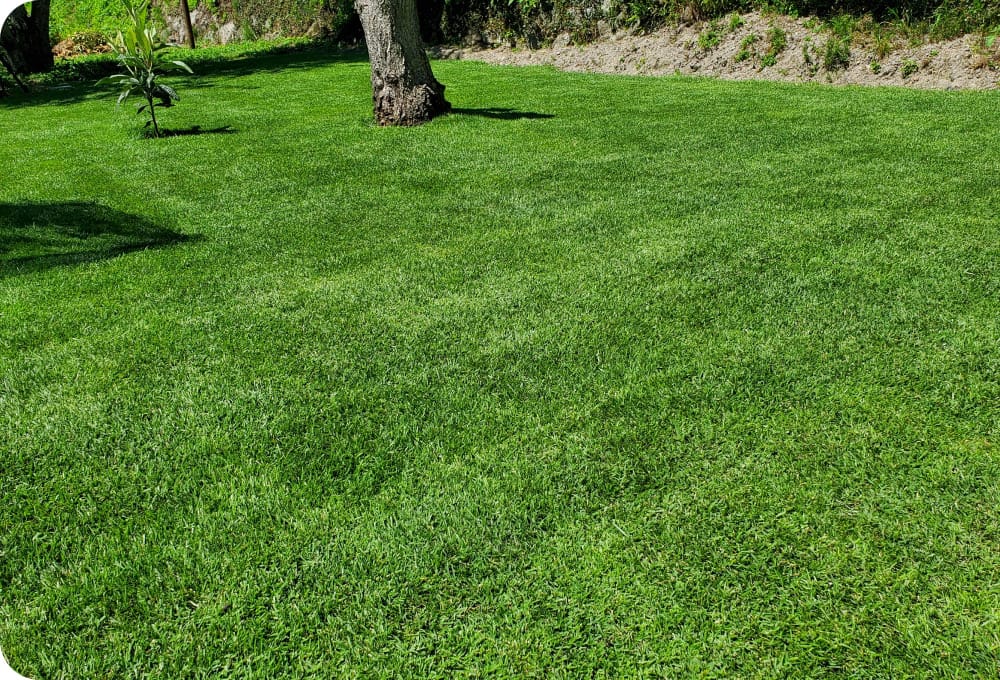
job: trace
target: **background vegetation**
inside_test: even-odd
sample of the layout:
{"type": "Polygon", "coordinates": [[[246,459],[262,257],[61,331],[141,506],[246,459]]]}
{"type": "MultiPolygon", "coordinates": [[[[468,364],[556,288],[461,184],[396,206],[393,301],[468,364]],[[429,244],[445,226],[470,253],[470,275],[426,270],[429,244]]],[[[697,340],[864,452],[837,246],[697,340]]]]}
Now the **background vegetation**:
{"type": "MultiPolygon", "coordinates": [[[[240,28],[240,39],[253,40],[266,34],[290,37],[303,35],[317,22],[328,33],[335,35],[351,23],[354,9],[350,0],[211,0],[196,3],[192,0],[190,5],[193,10],[211,14],[215,23],[234,22],[240,28]]],[[[52,9],[52,24],[54,37],[64,37],[74,33],[94,30],[112,32],[120,26],[125,16],[120,0],[55,0],[52,9]]],[[[153,3],[160,16],[173,14],[179,7],[177,0],[159,0],[153,3]]]]}
{"type": "MultiPolygon", "coordinates": [[[[532,45],[541,44],[560,33],[570,33],[574,40],[584,41],[597,37],[600,21],[614,28],[654,28],[670,22],[717,18],[731,12],[756,9],[798,15],[816,15],[827,20],[844,15],[860,19],[866,16],[871,22],[895,24],[940,39],[968,32],[980,31],[996,33],[1000,30],[1000,0],[773,0],[418,0],[424,37],[429,42],[522,39],[532,45]]],[[[310,30],[345,41],[360,40],[361,34],[350,0],[213,0],[198,3],[199,8],[213,13],[215,23],[235,22],[242,38],[302,35],[310,30]]],[[[59,37],[86,30],[111,30],[121,17],[118,0],[58,0],[53,3],[53,30],[59,37]]],[[[160,11],[169,13],[176,8],[176,0],[160,0],[160,11]]]]}

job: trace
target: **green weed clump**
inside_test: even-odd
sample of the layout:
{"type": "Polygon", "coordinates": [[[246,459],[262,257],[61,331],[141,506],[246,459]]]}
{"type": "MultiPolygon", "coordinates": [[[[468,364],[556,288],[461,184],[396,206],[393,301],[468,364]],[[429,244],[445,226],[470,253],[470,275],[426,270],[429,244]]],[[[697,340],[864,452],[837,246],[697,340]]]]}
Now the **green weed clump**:
{"type": "Polygon", "coordinates": [[[827,39],[823,49],[822,64],[824,69],[829,72],[837,71],[846,68],[849,64],[851,52],[848,39],[832,36],[827,39]]]}
{"type": "Polygon", "coordinates": [[[766,39],[768,47],[762,58],[762,67],[772,66],[776,64],[778,55],[782,53],[787,46],[787,34],[781,27],[775,26],[771,26],[767,32],[766,39]]]}
{"type": "Polygon", "coordinates": [[[722,34],[716,22],[711,22],[699,35],[697,41],[699,48],[705,51],[709,50],[719,45],[721,40],[722,34]]]}
{"type": "Polygon", "coordinates": [[[755,56],[756,53],[753,47],[759,38],[755,33],[750,33],[742,39],[739,52],[735,55],[735,62],[741,62],[747,60],[755,56]]]}

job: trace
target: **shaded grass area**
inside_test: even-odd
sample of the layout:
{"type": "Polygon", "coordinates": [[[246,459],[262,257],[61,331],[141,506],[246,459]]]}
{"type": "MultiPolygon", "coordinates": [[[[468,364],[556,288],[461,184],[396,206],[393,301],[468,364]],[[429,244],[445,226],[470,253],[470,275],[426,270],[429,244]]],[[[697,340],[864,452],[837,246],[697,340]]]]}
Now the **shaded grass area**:
{"type": "Polygon", "coordinates": [[[372,127],[366,63],[311,54],[309,68],[289,66],[211,76],[181,84],[182,104],[164,115],[170,129],[236,129],[238,134],[139,139],[136,120],[105,99],[0,102],[2,267],[0,301],[0,643],[17,669],[33,677],[278,677],[519,675],[820,676],[991,675],[1000,661],[1000,524],[997,440],[1000,428],[1000,225],[996,216],[997,93],[948,93],[582,75],[444,61],[434,66],[459,112],[418,129],[372,127]],[[74,205],[111,216],[102,230],[36,218],[37,205],[74,205]],[[101,238],[103,257],[74,261],[86,238],[101,238]],[[47,257],[51,267],[22,266],[24,257],[47,257]]]}
{"type": "MultiPolygon", "coordinates": [[[[194,51],[181,47],[168,48],[165,55],[172,59],[183,60],[195,69],[198,76],[246,75],[274,69],[301,69],[343,61],[354,61],[366,59],[365,51],[356,49],[339,49],[329,43],[303,38],[287,38],[269,41],[249,41],[231,44],[202,47],[194,51]]],[[[36,91],[27,103],[37,103],[40,98],[54,98],[60,95],[91,96],[94,88],[84,87],[71,88],[65,85],[80,82],[89,83],[121,71],[113,53],[99,53],[56,59],[53,69],[48,72],[30,75],[26,78],[36,91]],[[38,94],[39,89],[50,94],[38,94]]]]}
{"type": "Polygon", "coordinates": [[[46,268],[105,259],[136,250],[164,246],[183,241],[190,237],[159,227],[140,216],[117,211],[95,203],[79,201],[71,202],[0,204],[0,276],[29,273],[46,268]]]}

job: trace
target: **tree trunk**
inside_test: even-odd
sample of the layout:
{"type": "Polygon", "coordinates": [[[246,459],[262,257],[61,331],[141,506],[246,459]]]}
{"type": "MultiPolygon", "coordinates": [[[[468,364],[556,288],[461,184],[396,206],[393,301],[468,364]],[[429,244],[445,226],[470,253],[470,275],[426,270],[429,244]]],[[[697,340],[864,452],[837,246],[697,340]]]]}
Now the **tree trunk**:
{"type": "Polygon", "coordinates": [[[190,49],[195,49],[196,45],[194,32],[191,19],[191,15],[188,0],[181,0],[180,5],[180,9],[186,33],[187,42],[190,49]]]}
{"type": "Polygon", "coordinates": [[[54,63],[49,34],[50,0],[34,0],[30,15],[23,5],[13,11],[5,24],[0,36],[0,43],[6,50],[12,65],[19,73],[35,73],[50,70],[54,63]]]}
{"type": "MultiPolygon", "coordinates": [[[[19,86],[22,91],[27,92],[29,91],[27,87],[13,66],[4,48],[0,44],[0,61],[15,83],[19,86]]],[[[7,92],[6,82],[0,76],[0,96],[5,96],[7,92]]]]}
{"type": "Polygon", "coordinates": [[[444,87],[434,77],[420,37],[415,0],[354,0],[361,20],[369,53],[375,119],[381,125],[418,125],[449,111],[451,107],[444,97],[444,87]]]}

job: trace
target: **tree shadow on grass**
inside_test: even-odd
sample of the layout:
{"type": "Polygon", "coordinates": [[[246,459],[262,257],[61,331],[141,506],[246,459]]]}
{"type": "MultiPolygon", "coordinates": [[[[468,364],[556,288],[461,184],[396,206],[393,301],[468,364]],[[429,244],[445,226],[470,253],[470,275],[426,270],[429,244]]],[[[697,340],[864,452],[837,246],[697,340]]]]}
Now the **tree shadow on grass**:
{"type": "Polygon", "coordinates": [[[234,134],[239,131],[227,125],[215,128],[205,129],[198,125],[189,128],[175,129],[161,128],[161,137],[176,137],[223,134],[234,134]]]}
{"type": "Polygon", "coordinates": [[[138,250],[163,247],[197,239],[160,226],[141,216],[123,212],[91,202],[56,202],[40,203],[26,202],[12,204],[0,202],[0,279],[44,270],[55,267],[100,261],[138,250]]]}
{"type": "Polygon", "coordinates": [[[236,77],[267,72],[273,73],[338,64],[367,63],[368,59],[367,52],[357,48],[342,48],[328,43],[318,42],[306,45],[276,46],[248,52],[238,56],[199,59],[188,62],[195,71],[195,79],[199,76],[217,76],[236,77]]]}
{"type": "Polygon", "coordinates": [[[520,111],[511,108],[489,107],[482,108],[452,108],[450,113],[458,115],[465,115],[483,117],[493,119],[505,120],[536,119],[550,119],[555,117],[554,114],[540,113],[536,112],[520,111]]]}

